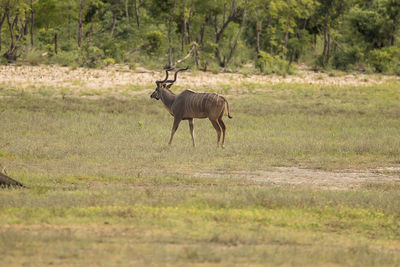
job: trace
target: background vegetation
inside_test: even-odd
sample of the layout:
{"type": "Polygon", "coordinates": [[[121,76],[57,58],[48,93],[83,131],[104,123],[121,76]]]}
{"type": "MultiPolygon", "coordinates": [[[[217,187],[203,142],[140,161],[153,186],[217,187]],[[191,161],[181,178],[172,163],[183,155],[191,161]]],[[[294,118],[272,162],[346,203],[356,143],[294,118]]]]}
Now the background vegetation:
{"type": "Polygon", "coordinates": [[[184,64],[204,70],[218,71],[222,70],[239,71],[245,66],[253,66],[252,71],[284,74],[293,70],[293,63],[304,63],[315,68],[328,68],[399,74],[400,70],[400,2],[395,0],[289,0],[285,1],[271,0],[126,0],[0,0],[0,49],[5,63],[17,60],[33,64],[46,63],[56,63],[62,65],[98,67],[120,62],[128,63],[133,67],[141,65],[152,68],[160,68],[166,65],[184,64]]]}

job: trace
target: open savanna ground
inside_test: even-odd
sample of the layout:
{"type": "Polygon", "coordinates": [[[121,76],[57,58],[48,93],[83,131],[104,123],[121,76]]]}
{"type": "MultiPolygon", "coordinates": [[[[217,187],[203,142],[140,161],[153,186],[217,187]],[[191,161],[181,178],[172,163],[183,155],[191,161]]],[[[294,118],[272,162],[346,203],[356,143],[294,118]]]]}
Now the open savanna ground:
{"type": "Polygon", "coordinates": [[[313,265],[400,266],[400,83],[398,77],[339,74],[329,75],[304,72],[283,78],[272,76],[248,76],[237,74],[204,74],[197,72],[181,73],[173,91],[178,92],[188,87],[197,91],[210,91],[224,94],[230,103],[233,119],[225,119],[228,128],[225,150],[216,149],[216,133],[208,120],[195,120],[196,148],[192,148],[188,124],[182,121],[171,147],[167,146],[173,119],[159,102],[150,99],[149,95],[155,87],[154,80],[162,78],[164,73],[136,73],[127,69],[96,70],[38,67],[12,66],[0,70],[0,164],[6,168],[8,175],[27,185],[27,189],[0,189],[0,265],[166,265],[170,264],[261,265],[313,265]]]}

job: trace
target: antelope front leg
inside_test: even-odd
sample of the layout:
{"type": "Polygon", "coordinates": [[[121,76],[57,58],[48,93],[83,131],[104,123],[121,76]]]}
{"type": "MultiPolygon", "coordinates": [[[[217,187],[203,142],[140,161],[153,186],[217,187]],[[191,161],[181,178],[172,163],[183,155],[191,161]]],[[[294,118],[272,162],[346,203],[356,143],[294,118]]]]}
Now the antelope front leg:
{"type": "Polygon", "coordinates": [[[171,133],[171,135],[168,145],[171,145],[173,137],[178,127],[181,120],[182,119],[174,118],[173,127],[171,133]]]}
{"type": "Polygon", "coordinates": [[[189,119],[188,122],[189,120],[189,125],[191,136],[192,137],[193,147],[195,147],[194,134],[194,126],[193,119],[189,119]]]}

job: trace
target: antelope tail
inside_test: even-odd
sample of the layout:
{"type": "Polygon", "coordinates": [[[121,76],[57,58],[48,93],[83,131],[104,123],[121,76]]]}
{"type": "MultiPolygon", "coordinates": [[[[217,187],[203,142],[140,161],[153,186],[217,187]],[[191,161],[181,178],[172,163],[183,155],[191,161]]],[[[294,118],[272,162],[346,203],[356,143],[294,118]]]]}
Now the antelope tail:
{"type": "Polygon", "coordinates": [[[224,99],[226,104],[228,117],[229,118],[231,119],[232,117],[230,114],[230,110],[228,101],[225,99],[224,99]]]}

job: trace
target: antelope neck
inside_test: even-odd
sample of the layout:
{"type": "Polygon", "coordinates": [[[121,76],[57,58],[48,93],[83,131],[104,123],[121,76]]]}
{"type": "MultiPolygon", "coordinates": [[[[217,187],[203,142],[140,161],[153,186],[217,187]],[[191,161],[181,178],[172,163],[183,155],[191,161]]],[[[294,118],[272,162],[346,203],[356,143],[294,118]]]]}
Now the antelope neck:
{"type": "Polygon", "coordinates": [[[161,90],[160,95],[161,100],[166,107],[170,112],[172,115],[171,107],[174,102],[175,98],[175,94],[168,90],[164,89],[165,90],[161,90]]]}

